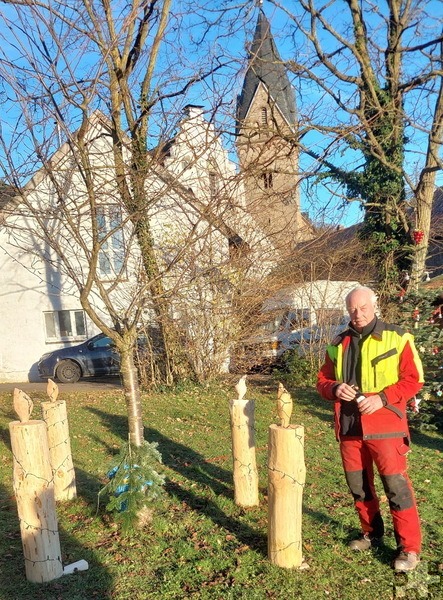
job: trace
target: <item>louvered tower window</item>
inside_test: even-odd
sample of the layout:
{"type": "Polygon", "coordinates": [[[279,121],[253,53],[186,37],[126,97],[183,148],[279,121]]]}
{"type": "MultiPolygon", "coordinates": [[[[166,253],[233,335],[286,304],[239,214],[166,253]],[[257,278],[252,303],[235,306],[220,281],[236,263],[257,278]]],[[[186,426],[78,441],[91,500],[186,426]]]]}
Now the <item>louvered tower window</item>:
{"type": "Polygon", "coordinates": [[[262,125],[267,125],[268,123],[268,112],[266,107],[263,107],[261,110],[261,121],[262,125]]]}

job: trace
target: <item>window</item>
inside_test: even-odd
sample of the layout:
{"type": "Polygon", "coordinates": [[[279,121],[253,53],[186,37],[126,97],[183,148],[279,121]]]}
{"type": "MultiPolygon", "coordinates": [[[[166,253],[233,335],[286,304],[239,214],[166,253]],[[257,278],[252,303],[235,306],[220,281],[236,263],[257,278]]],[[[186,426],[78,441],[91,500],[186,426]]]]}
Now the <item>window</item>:
{"type": "Polygon", "coordinates": [[[70,339],[86,339],[86,327],[85,318],[83,310],[61,310],[59,311],[45,312],[44,316],[46,335],[46,341],[54,341],[70,339]]]}
{"type": "Polygon", "coordinates": [[[91,349],[103,349],[110,348],[114,347],[114,343],[109,337],[105,336],[101,337],[100,337],[93,342],[88,343],[88,347],[91,349]]]}
{"type": "Polygon", "coordinates": [[[267,125],[268,123],[268,114],[267,109],[268,108],[264,107],[262,108],[261,109],[261,124],[263,125],[267,125]]]}
{"type": "Polygon", "coordinates": [[[219,181],[217,173],[214,171],[210,171],[209,174],[209,185],[210,195],[211,199],[215,199],[217,197],[219,186],[219,181]]]}
{"type": "Polygon", "coordinates": [[[265,189],[271,189],[273,186],[273,176],[272,172],[266,172],[262,174],[263,184],[265,189]]]}
{"type": "Polygon", "coordinates": [[[101,275],[105,277],[114,277],[120,274],[123,267],[124,259],[124,245],[122,225],[122,218],[121,207],[114,205],[104,205],[97,208],[97,223],[99,238],[102,243],[101,249],[99,255],[99,270],[101,275]]]}

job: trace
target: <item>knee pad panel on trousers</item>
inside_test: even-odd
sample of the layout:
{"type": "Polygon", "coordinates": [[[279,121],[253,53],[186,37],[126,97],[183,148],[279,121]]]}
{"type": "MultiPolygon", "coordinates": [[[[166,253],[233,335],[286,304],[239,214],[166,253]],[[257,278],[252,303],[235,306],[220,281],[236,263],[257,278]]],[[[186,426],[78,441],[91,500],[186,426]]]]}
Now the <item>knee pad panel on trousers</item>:
{"type": "Polygon", "coordinates": [[[414,497],[408,480],[403,474],[395,474],[393,475],[382,475],[381,477],[385,492],[389,502],[390,508],[397,511],[405,510],[411,508],[415,505],[414,497]]]}
{"type": "Polygon", "coordinates": [[[367,473],[365,470],[359,471],[345,472],[345,475],[348,486],[353,497],[356,502],[360,501],[360,502],[373,500],[373,495],[369,483],[367,473]]]}

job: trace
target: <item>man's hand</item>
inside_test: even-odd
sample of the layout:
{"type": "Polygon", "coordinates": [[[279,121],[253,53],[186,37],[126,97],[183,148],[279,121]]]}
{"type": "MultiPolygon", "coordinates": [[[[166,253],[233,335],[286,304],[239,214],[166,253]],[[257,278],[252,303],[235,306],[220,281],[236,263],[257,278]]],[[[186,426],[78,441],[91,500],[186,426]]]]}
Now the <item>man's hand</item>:
{"type": "Polygon", "coordinates": [[[366,397],[358,403],[359,410],[361,414],[372,414],[384,406],[380,395],[377,394],[366,397]]]}
{"type": "MultiPolygon", "coordinates": [[[[359,410],[361,414],[372,414],[384,406],[380,395],[377,394],[366,397],[358,403],[359,410]]],[[[354,387],[345,383],[340,383],[335,390],[335,394],[338,399],[345,401],[354,401],[357,391],[354,387]]]]}
{"type": "Polygon", "coordinates": [[[335,389],[335,396],[339,399],[345,401],[353,401],[356,395],[356,388],[346,383],[340,383],[335,389]]]}

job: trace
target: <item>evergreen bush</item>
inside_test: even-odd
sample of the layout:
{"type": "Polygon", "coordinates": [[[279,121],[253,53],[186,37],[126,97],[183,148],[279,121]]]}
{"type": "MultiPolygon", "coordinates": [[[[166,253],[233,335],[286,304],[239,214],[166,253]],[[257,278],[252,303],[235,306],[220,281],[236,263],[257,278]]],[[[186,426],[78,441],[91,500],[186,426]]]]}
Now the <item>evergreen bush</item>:
{"type": "Polygon", "coordinates": [[[411,426],[420,430],[431,429],[443,430],[443,307],[441,312],[437,300],[439,292],[432,290],[422,289],[416,292],[410,291],[392,300],[390,310],[397,313],[396,322],[414,335],[416,346],[423,364],[425,383],[423,388],[417,396],[419,401],[418,412],[415,411],[415,404],[411,402],[409,420],[411,426]]]}
{"type": "Polygon", "coordinates": [[[157,471],[162,462],[161,455],[157,449],[157,443],[144,442],[141,446],[137,447],[127,443],[122,447],[107,475],[109,482],[99,491],[99,497],[106,493],[108,498],[106,509],[115,514],[117,520],[121,522],[124,531],[131,531],[138,527],[141,515],[148,504],[157,499],[162,493],[164,482],[164,476],[157,471]]]}

